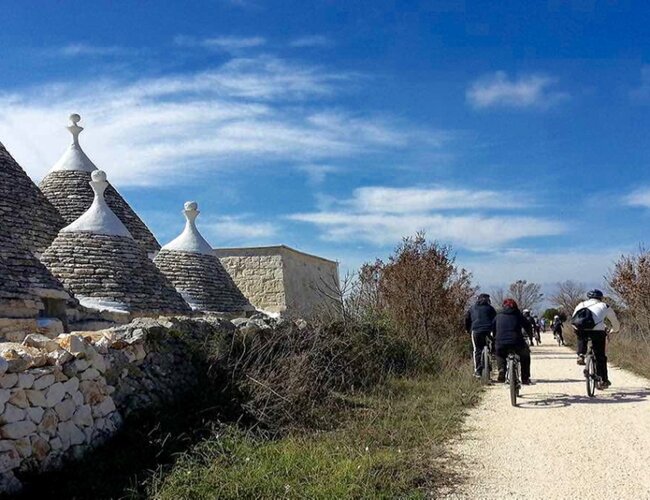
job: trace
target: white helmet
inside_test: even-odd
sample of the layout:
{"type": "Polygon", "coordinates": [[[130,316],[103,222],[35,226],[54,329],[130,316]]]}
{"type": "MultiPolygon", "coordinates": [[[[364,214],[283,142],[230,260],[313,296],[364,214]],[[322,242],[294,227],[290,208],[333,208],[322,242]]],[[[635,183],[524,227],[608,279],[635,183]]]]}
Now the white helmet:
{"type": "Polygon", "coordinates": [[[554,320],[559,319],[560,319],[558,315],[555,315],[554,318],[554,320]]]}
{"type": "Polygon", "coordinates": [[[530,310],[528,309],[524,309],[523,312],[524,314],[529,313],[530,313],[530,310]]]}

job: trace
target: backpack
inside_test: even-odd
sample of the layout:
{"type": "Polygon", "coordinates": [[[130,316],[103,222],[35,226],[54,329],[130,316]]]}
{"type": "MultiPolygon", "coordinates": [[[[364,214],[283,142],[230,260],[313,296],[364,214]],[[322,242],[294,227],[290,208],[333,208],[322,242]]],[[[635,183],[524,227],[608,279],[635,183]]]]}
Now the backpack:
{"type": "Polygon", "coordinates": [[[584,307],[575,312],[571,320],[571,324],[579,331],[589,330],[594,328],[596,324],[592,311],[588,308],[584,307]]]}

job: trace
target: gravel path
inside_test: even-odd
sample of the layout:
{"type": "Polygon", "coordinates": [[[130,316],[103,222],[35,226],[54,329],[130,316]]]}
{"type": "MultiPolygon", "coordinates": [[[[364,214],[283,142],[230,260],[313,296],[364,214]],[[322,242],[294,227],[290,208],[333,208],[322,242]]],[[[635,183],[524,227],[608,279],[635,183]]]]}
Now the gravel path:
{"type": "Polygon", "coordinates": [[[459,472],[468,479],[455,492],[444,495],[449,498],[490,498],[562,499],[566,498],[631,499],[650,498],[650,380],[636,376],[625,370],[610,367],[611,389],[597,392],[595,399],[587,397],[581,367],[576,365],[574,353],[567,348],[557,346],[550,334],[544,334],[541,346],[532,348],[532,378],[536,385],[523,387],[519,407],[511,407],[506,385],[489,386],[481,404],[470,413],[466,422],[467,431],[461,440],[452,447],[459,472]]]}

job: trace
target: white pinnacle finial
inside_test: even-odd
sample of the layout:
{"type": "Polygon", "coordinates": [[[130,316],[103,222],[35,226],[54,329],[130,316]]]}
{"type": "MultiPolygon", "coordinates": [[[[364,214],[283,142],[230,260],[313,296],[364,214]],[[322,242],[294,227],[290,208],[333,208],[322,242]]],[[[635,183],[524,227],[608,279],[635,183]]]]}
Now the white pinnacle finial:
{"type": "Polygon", "coordinates": [[[168,244],[163,246],[162,249],[167,250],[181,251],[193,253],[197,253],[211,255],[213,254],[213,250],[209,243],[205,240],[197,229],[195,221],[199,214],[198,205],[195,201],[186,201],[184,205],[183,213],[186,219],[185,227],[182,233],[176,238],[168,244]]]}
{"type": "Polygon", "coordinates": [[[94,192],[94,199],[88,210],[72,223],[61,230],[61,232],[84,232],[98,234],[121,236],[132,238],[128,230],[107,204],[103,194],[108,186],[106,173],[100,170],[96,170],[91,173],[91,178],[90,185],[94,192]]]}
{"type": "Polygon", "coordinates": [[[66,151],[63,155],[52,168],[49,172],[62,171],[76,171],[91,172],[98,169],[84,152],[79,143],[79,134],[85,129],[78,124],[82,117],[78,114],[74,113],[68,117],[71,123],[67,128],[72,135],[72,142],[66,151]]]}
{"type": "Polygon", "coordinates": [[[72,133],[73,139],[73,144],[79,145],[79,134],[85,129],[77,124],[81,119],[81,115],[74,113],[69,116],[69,118],[72,124],[66,128],[72,133]]]}

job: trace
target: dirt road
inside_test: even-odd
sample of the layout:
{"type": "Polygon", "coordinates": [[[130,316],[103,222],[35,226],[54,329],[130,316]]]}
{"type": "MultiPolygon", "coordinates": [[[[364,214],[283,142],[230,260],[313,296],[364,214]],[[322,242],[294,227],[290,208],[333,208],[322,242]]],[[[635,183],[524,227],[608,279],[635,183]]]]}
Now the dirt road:
{"type": "Polygon", "coordinates": [[[627,371],[610,367],[611,389],[597,392],[595,399],[587,397],[581,367],[576,365],[574,353],[567,348],[557,346],[551,334],[544,334],[541,346],[532,348],[532,378],[536,385],[523,387],[519,407],[511,407],[507,387],[501,384],[489,387],[480,406],[473,410],[466,421],[467,430],[462,439],[453,446],[454,459],[467,479],[456,491],[447,493],[449,498],[490,498],[563,499],[567,498],[630,499],[650,498],[650,380],[636,376],[627,371]]]}

